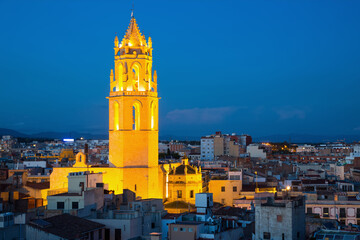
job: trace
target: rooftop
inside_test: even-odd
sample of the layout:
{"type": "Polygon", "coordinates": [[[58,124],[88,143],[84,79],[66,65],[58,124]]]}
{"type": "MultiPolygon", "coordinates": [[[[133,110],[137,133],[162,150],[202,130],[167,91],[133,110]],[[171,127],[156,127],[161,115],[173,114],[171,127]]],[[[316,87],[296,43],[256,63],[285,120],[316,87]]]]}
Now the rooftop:
{"type": "Polygon", "coordinates": [[[105,227],[105,225],[81,218],[67,214],[59,215],[44,219],[40,219],[34,220],[29,223],[30,226],[38,229],[42,231],[47,232],[66,239],[77,239],[81,236],[79,235],[105,227]]]}
{"type": "Polygon", "coordinates": [[[197,225],[204,224],[204,222],[194,221],[184,221],[180,222],[173,223],[171,224],[182,225],[197,225]]]}
{"type": "Polygon", "coordinates": [[[79,193],[72,193],[66,192],[65,193],[61,193],[54,195],[51,196],[80,196],[83,194],[79,193]]]}
{"type": "Polygon", "coordinates": [[[27,182],[26,185],[27,186],[34,189],[49,189],[50,187],[50,182],[38,182],[40,183],[34,182],[27,182]]]}

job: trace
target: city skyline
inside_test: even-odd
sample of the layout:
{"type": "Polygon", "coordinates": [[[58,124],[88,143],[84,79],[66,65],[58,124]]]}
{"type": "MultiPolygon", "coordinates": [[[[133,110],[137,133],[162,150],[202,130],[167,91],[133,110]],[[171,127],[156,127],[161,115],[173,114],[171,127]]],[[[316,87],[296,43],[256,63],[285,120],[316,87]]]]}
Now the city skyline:
{"type": "MultiPolygon", "coordinates": [[[[162,99],[159,104],[160,115],[159,124],[160,135],[181,135],[200,136],[219,130],[226,132],[246,133],[257,136],[298,133],[339,135],[360,133],[359,115],[356,111],[360,104],[356,99],[360,73],[358,67],[360,50],[358,44],[360,35],[355,28],[360,17],[356,13],[357,2],[338,3],[332,1],[325,3],[296,2],[276,4],[263,1],[258,9],[255,3],[236,2],[200,1],[190,2],[186,5],[160,1],[149,3],[137,0],[135,7],[135,15],[145,36],[153,38],[155,67],[158,72],[159,92],[162,99]]],[[[84,6],[84,2],[46,3],[38,1],[30,4],[26,2],[20,5],[2,2],[1,21],[11,21],[4,28],[4,37],[0,41],[1,45],[0,70],[3,74],[0,100],[6,103],[1,111],[0,127],[26,132],[57,131],[80,131],[92,133],[106,133],[108,126],[108,108],[106,99],[115,33],[121,38],[125,31],[123,23],[130,20],[131,3],[109,2],[101,6],[91,2],[84,6]]]]}

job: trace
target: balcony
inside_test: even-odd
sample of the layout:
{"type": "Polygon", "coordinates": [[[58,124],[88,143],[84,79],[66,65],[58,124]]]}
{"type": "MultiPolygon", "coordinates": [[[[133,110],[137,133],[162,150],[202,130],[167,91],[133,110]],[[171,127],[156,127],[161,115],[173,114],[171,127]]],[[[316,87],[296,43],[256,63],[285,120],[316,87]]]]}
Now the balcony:
{"type": "Polygon", "coordinates": [[[157,92],[147,91],[118,91],[114,92],[110,92],[110,97],[123,96],[144,96],[157,97],[157,92]]]}

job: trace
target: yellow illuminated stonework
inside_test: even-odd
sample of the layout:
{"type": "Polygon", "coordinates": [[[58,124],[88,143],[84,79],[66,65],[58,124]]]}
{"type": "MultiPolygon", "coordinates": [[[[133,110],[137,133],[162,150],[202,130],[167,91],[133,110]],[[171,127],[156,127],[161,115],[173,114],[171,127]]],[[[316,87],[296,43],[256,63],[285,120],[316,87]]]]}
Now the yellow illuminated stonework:
{"type": "Polygon", "coordinates": [[[168,202],[183,201],[188,203],[195,204],[195,194],[202,192],[202,180],[201,167],[198,168],[194,166],[189,165],[186,155],[182,160],[182,164],[176,167],[171,167],[168,177],[168,202]]]}
{"type": "Polygon", "coordinates": [[[157,74],[152,68],[152,42],[150,37],[147,41],[140,31],[134,17],[132,17],[128,28],[121,42],[115,36],[114,45],[114,69],[110,73],[109,116],[109,167],[93,167],[87,164],[85,154],[79,153],[76,157],[76,162],[73,167],[59,168],[54,168],[50,180],[50,187],[52,191],[67,188],[67,177],[70,172],[89,171],[102,172],[105,189],[114,190],[117,195],[123,193],[123,189],[128,189],[141,198],[162,198],[166,190],[166,172],[164,166],[158,166],[158,111],[157,74]]]}
{"type": "Polygon", "coordinates": [[[156,72],[153,75],[152,62],[152,46],[151,37],[147,41],[140,31],[134,17],[132,17],[128,29],[120,44],[118,37],[115,37],[114,44],[114,70],[111,70],[110,77],[109,118],[109,156],[110,166],[123,168],[123,179],[124,189],[128,189],[136,193],[136,195],[147,198],[162,197],[162,187],[159,186],[158,161],[158,101],[156,72]]]}

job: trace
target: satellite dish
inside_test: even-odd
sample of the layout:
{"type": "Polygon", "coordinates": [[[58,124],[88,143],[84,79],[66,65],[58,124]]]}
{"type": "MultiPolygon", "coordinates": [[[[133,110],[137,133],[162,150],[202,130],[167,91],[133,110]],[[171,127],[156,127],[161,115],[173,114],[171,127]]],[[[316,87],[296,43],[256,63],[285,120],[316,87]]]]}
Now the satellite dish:
{"type": "Polygon", "coordinates": [[[360,201],[360,194],[359,192],[356,196],[356,199],[360,201]]]}

